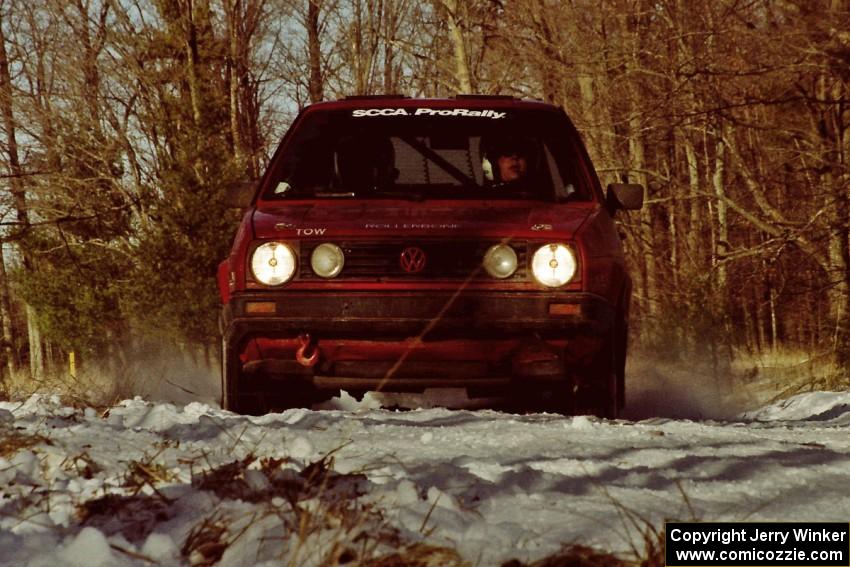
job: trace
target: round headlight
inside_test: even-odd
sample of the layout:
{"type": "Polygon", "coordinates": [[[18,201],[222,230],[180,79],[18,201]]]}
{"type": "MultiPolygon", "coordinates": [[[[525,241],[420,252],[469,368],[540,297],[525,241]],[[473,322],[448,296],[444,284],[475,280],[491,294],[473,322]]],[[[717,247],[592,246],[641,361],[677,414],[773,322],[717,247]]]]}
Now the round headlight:
{"type": "Polygon", "coordinates": [[[274,286],[282,284],[291,279],[295,272],[296,266],[296,260],[295,253],[289,245],[278,242],[268,242],[261,245],[254,250],[251,260],[251,267],[254,278],[263,285],[274,286]]]}
{"type": "Polygon", "coordinates": [[[340,247],[332,243],[323,243],[315,248],[312,253],[311,260],[311,266],[313,271],[318,275],[325,278],[332,278],[337,276],[342,270],[344,263],[344,254],[340,247]]]}
{"type": "Polygon", "coordinates": [[[575,256],[571,249],[565,245],[552,243],[543,246],[534,253],[532,261],[532,270],[535,277],[540,283],[549,287],[556,287],[564,285],[572,279],[577,269],[577,264],[575,256]]]}
{"type": "Polygon", "coordinates": [[[485,254],[483,264],[485,269],[491,277],[502,279],[510,277],[516,271],[518,263],[517,255],[513,248],[507,245],[501,244],[497,244],[490,247],[485,254]]]}

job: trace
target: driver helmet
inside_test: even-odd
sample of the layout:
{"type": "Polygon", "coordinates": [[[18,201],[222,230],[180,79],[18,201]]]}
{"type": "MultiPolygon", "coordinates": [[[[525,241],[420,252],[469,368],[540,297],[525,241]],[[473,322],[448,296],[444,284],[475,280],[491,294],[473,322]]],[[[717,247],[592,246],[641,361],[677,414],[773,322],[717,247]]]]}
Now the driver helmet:
{"type": "Polygon", "coordinates": [[[482,141],[482,169],[486,180],[495,183],[503,183],[499,173],[498,162],[499,157],[510,156],[514,155],[525,158],[527,163],[527,171],[531,173],[536,165],[536,159],[538,154],[536,141],[524,136],[499,136],[482,141]]]}

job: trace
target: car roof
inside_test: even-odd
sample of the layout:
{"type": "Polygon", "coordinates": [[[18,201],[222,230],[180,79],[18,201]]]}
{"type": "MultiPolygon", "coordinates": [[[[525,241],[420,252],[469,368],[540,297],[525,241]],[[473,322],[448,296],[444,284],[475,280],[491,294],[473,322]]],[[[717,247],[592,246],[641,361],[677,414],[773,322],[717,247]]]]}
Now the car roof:
{"type": "Polygon", "coordinates": [[[503,95],[458,95],[448,98],[412,98],[402,95],[364,95],[350,96],[334,101],[318,102],[305,107],[304,112],[370,108],[408,108],[426,105],[433,108],[449,108],[460,107],[474,109],[506,109],[562,112],[560,108],[551,104],[539,100],[525,99],[503,95]]]}

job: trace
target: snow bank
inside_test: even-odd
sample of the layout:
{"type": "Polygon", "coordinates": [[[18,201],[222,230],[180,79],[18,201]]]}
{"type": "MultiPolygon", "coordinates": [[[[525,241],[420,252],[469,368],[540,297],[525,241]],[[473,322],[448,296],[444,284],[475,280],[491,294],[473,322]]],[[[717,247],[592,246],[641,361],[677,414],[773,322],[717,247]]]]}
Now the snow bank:
{"type": "Polygon", "coordinates": [[[744,415],[745,418],[760,421],[806,421],[834,425],[850,425],[850,392],[812,392],[797,395],[744,415]]]}

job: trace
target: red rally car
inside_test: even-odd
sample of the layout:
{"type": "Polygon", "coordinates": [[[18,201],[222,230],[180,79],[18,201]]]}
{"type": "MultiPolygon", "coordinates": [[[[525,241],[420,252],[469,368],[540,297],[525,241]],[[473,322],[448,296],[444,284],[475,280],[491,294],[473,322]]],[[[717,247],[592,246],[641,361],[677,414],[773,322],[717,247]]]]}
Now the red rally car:
{"type": "Polygon", "coordinates": [[[614,417],[624,403],[624,380],[631,284],[613,217],[617,210],[641,208],[643,187],[616,183],[604,192],[578,134],[563,110],[547,104],[508,97],[464,96],[439,100],[384,96],[358,97],[312,105],[300,112],[274,155],[241,222],[230,256],[219,266],[218,279],[222,303],[222,406],[236,412],[255,413],[309,405],[345,390],[356,396],[368,391],[422,391],[427,388],[464,387],[470,397],[500,395],[528,408],[614,417]]]}

